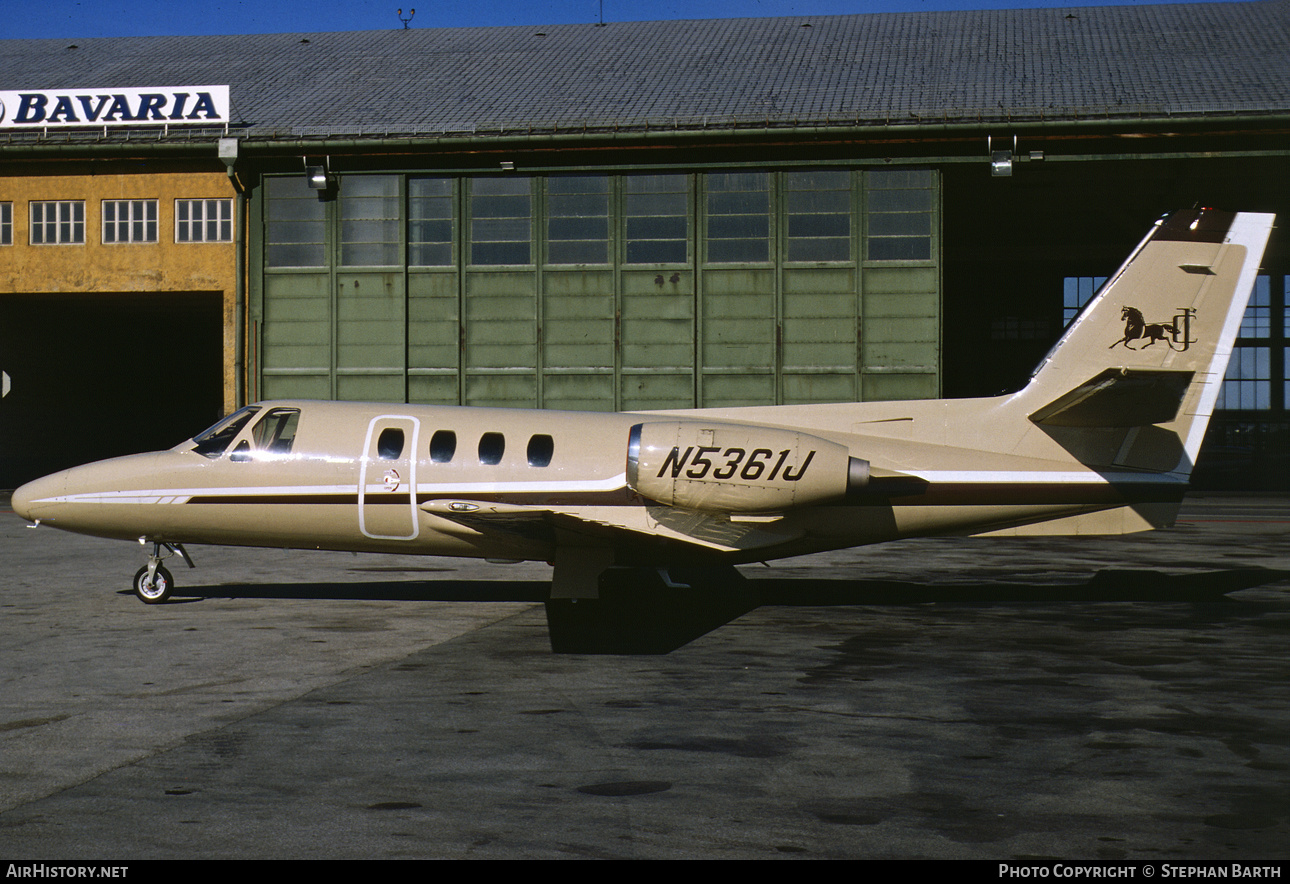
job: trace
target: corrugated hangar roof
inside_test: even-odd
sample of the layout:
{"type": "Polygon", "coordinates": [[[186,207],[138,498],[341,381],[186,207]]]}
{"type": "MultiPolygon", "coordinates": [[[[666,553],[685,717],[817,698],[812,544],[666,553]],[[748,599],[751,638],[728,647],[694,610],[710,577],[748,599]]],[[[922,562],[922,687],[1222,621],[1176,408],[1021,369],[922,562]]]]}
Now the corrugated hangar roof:
{"type": "Polygon", "coordinates": [[[422,29],[299,34],[0,41],[0,90],[230,84],[234,119],[248,138],[391,136],[432,137],[530,132],[880,126],[939,122],[1058,121],[1281,114],[1290,113],[1290,0],[1252,2],[915,13],[454,29],[422,29]]]}

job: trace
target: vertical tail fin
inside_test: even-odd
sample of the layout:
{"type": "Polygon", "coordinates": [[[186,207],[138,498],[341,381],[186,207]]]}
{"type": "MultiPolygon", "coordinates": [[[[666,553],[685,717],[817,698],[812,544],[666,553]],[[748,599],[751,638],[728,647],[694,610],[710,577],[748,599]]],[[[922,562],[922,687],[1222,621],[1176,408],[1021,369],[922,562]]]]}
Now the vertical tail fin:
{"type": "Polygon", "coordinates": [[[1082,312],[1036,370],[1029,384],[1012,399],[1035,423],[1085,464],[1189,474],[1213,409],[1274,220],[1271,214],[1235,213],[1204,209],[1175,212],[1158,221],[1123,265],[1082,312]]]}

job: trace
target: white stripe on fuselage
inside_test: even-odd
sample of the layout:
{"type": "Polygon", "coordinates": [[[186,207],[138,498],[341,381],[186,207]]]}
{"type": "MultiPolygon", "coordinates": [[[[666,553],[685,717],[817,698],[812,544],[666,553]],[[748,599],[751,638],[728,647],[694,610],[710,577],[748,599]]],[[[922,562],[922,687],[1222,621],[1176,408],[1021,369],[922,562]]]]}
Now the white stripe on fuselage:
{"type": "MultiPolygon", "coordinates": [[[[280,496],[355,494],[358,488],[353,483],[344,485],[248,486],[89,492],[44,498],[32,503],[90,503],[139,505],[185,503],[194,497],[280,496]]],[[[417,494],[446,494],[458,496],[474,493],[563,493],[616,491],[626,487],[625,473],[592,482],[575,480],[559,481],[449,483],[422,483],[417,486],[417,494]]],[[[371,494],[376,497],[387,492],[382,491],[371,494]]]]}
{"type": "Polygon", "coordinates": [[[972,471],[950,470],[924,470],[910,469],[906,474],[924,479],[933,484],[998,484],[1017,485],[1052,484],[1105,485],[1129,483],[1172,484],[1186,484],[1183,476],[1167,473],[1142,473],[1130,472],[1114,473],[1050,471],[972,471]]]}
{"type": "MultiPolygon", "coordinates": [[[[341,485],[291,486],[244,486],[89,492],[45,498],[32,502],[51,503],[88,503],[133,505],[184,504],[194,497],[290,496],[351,494],[357,492],[354,484],[341,485]]],[[[1022,486],[1040,484],[1109,485],[1120,483],[1186,484],[1181,477],[1173,474],[1042,471],[909,470],[907,474],[935,484],[989,484],[1022,486]]],[[[417,494],[468,496],[472,494],[613,492],[626,488],[625,473],[594,481],[473,482],[457,483],[422,483],[417,486],[417,494]]]]}

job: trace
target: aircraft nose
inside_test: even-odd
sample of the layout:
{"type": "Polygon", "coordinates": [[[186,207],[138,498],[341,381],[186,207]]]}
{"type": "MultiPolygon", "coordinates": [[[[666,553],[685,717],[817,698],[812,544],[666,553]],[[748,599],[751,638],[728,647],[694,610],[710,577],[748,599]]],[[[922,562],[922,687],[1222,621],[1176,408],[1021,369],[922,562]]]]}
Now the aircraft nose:
{"type": "Polygon", "coordinates": [[[48,499],[61,493],[65,479],[65,473],[58,473],[25,483],[13,492],[11,502],[12,509],[19,516],[30,521],[45,518],[54,505],[48,499]]]}

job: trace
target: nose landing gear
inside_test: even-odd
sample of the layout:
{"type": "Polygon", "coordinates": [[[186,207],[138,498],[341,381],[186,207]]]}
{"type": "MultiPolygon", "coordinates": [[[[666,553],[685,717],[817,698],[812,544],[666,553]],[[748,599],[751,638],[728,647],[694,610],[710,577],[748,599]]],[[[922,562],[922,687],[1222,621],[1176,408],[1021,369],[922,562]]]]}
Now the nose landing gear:
{"type": "MultiPolygon", "coordinates": [[[[138,598],[146,604],[158,604],[166,601],[170,596],[175,586],[175,581],[169,570],[160,564],[162,560],[172,555],[179,555],[190,568],[196,567],[181,543],[155,542],[147,564],[136,573],[133,580],[133,589],[138,598]]],[[[140,538],[140,544],[147,543],[146,538],[140,538]]]]}
{"type": "Polygon", "coordinates": [[[143,566],[136,574],[133,581],[133,589],[140,600],[147,604],[156,604],[166,601],[170,596],[174,586],[173,576],[163,565],[143,566]]]}

